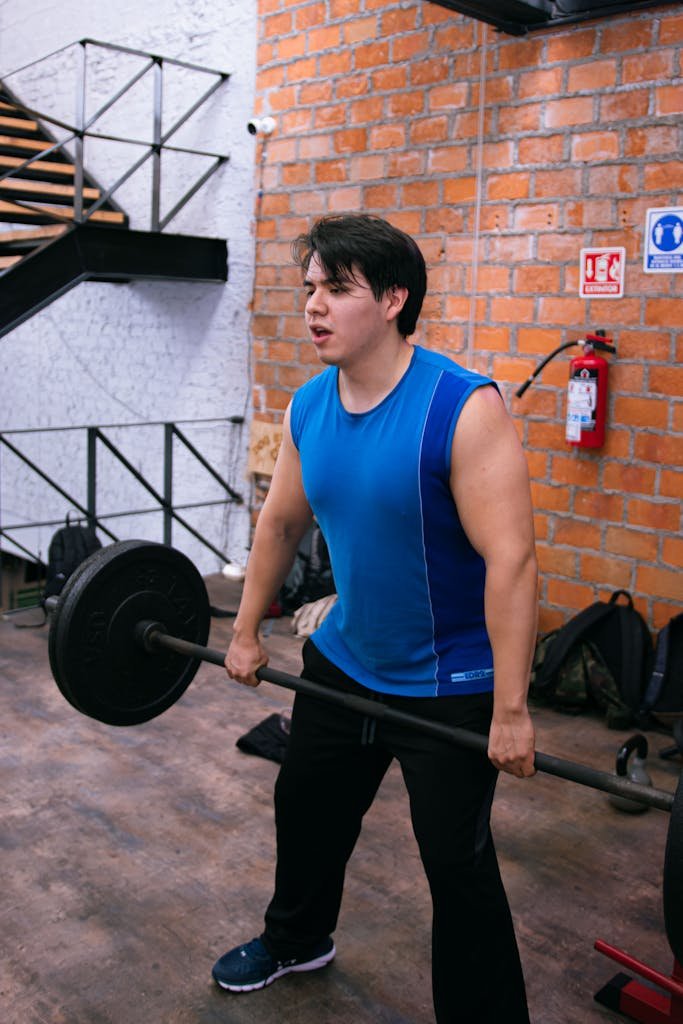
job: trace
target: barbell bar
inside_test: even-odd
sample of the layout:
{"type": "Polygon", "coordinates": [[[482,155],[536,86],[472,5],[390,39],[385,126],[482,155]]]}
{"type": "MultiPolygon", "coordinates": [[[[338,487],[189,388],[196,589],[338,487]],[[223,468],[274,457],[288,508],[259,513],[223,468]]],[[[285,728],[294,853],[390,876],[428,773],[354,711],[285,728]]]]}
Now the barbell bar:
{"type": "MultiPolygon", "coordinates": [[[[187,689],[202,661],[223,667],[225,654],[206,646],[210,628],[210,604],[204,581],[193,563],[178,550],[152,542],[132,540],[112,543],[91,554],[70,577],[59,597],[45,601],[51,617],[48,646],[51,669],[61,693],[79,712],[109,725],[130,726],[151,720],[173,705],[187,689]]],[[[671,813],[664,868],[664,907],[667,936],[678,961],[683,963],[683,775],[675,795],[592,767],[538,752],[534,762],[536,770],[671,813]]],[[[377,720],[411,728],[483,753],[487,752],[488,737],[417,716],[353,694],[330,690],[312,681],[266,667],[256,670],[258,679],[344,707],[377,720]]]]}
{"type": "MultiPolygon", "coordinates": [[[[266,666],[257,670],[255,674],[259,680],[335,704],[380,721],[416,729],[421,732],[482,753],[487,753],[488,741],[486,736],[414,715],[357,695],[329,689],[307,679],[293,676],[266,666]]],[[[674,794],[633,782],[625,777],[536,751],[534,762],[536,770],[604,792],[627,797],[661,810],[671,812],[673,806],[674,794]]],[[[175,638],[167,634],[160,623],[140,622],[137,628],[138,641],[151,653],[156,649],[162,648],[223,667],[225,659],[225,653],[175,638]]]]}

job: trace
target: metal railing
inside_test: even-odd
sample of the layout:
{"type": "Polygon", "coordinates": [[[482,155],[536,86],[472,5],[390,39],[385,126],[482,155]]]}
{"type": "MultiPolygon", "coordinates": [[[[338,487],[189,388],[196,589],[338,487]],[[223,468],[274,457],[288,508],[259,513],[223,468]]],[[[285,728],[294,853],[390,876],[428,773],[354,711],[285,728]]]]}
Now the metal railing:
{"type": "MultiPolygon", "coordinates": [[[[192,509],[244,504],[244,499],[224,478],[192,442],[180,425],[240,425],[245,421],[241,415],[222,419],[208,419],[174,422],[150,422],[0,431],[0,456],[4,449],[13,455],[33,474],[64,500],[68,507],[93,528],[99,530],[113,542],[119,539],[107,523],[115,519],[161,512],[163,517],[162,542],[169,546],[173,544],[173,524],[177,524],[189,532],[196,540],[226,563],[231,559],[186,519],[182,512],[192,509]],[[76,497],[19,447],[18,437],[24,435],[65,433],[85,430],[86,478],[86,500],[76,497]],[[119,466],[137,482],[152,499],[154,503],[151,507],[102,512],[98,496],[98,452],[100,445],[113,457],[119,466]],[[110,429],[163,427],[163,486],[159,491],[104,432],[110,429]],[[174,455],[177,444],[219,485],[224,494],[221,498],[185,503],[174,503],[174,455]]],[[[0,541],[5,538],[30,561],[41,567],[45,567],[45,559],[18,540],[16,534],[20,531],[64,525],[64,517],[8,523],[2,521],[0,507],[0,541]]],[[[0,589],[2,582],[2,553],[0,549],[0,589]]]]}
{"type": "MultiPolygon", "coordinates": [[[[112,198],[122,185],[150,159],[152,164],[151,207],[150,222],[152,231],[161,232],[195,194],[229,157],[226,153],[169,145],[168,141],[206,102],[231,77],[228,73],[122,46],[86,38],[61,48],[46,56],[4,75],[2,85],[11,77],[74,47],[80,47],[75,87],[76,97],[76,124],[71,124],[42,111],[24,105],[8,92],[14,105],[23,113],[59,128],[67,133],[65,137],[30,156],[19,165],[0,175],[0,182],[27,169],[35,162],[73,143],[73,158],[75,167],[73,220],[51,209],[49,215],[59,222],[85,224],[93,214],[112,198]],[[86,139],[94,139],[145,147],[146,152],[128,168],[96,201],[84,207],[84,164],[86,139]],[[138,139],[92,131],[93,125],[144,77],[151,72],[153,78],[152,139],[138,139]],[[86,118],[86,85],[89,47],[143,58],[145,64],[90,116],[86,118]],[[161,189],[162,155],[166,151],[213,159],[213,163],[194,182],[181,198],[165,216],[161,217],[161,189]],[[167,65],[200,74],[211,76],[214,80],[198,99],[187,108],[166,131],[161,130],[164,92],[164,69],[167,65]]],[[[44,209],[26,200],[12,199],[14,204],[30,211],[45,213],[44,209]]]]}

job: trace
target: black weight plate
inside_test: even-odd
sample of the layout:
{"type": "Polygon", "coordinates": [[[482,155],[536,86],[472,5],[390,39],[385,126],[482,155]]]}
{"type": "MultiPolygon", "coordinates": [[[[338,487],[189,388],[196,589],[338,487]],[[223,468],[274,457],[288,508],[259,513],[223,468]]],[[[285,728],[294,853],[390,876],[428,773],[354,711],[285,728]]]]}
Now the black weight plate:
{"type": "Polygon", "coordinates": [[[65,596],[72,590],[77,587],[79,578],[87,571],[92,571],[93,563],[103,557],[104,549],[98,549],[78,566],[71,575],[62,590],[55,606],[50,614],[48,644],[48,651],[51,671],[61,693],[78,711],[82,710],[75,701],[68,685],[68,680],[61,678],[59,669],[58,646],[61,633],[59,624],[60,612],[63,605],[65,596]]]}
{"type": "Polygon", "coordinates": [[[203,579],[191,561],[175,549],[145,541],[126,541],[109,545],[97,552],[68,580],[61,596],[50,631],[50,660],[58,686],[69,702],[84,714],[111,725],[134,725],[156,717],[178,700],[190,684],[200,660],[161,649],[149,654],[136,638],[135,625],[144,619],[162,623],[169,634],[202,646],[206,645],[210,623],[209,601],[203,579]]]}
{"type": "Polygon", "coordinates": [[[683,773],[678,784],[672,809],[667,839],[664,866],[663,891],[664,915],[667,938],[678,964],[683,964],[683,773]]]}

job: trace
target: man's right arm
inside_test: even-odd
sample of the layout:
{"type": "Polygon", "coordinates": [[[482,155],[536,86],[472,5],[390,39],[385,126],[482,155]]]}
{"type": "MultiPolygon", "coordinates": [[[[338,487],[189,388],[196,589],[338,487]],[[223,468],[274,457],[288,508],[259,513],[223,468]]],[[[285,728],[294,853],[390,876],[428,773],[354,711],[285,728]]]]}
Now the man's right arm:
{"type": "Polygon", "coordinates": [[[251,687],[259,684],[254,672],[269,660],[258,636],[261,622],[287,576],[302,538],[313,518],[303,487],[299,455],[292,438],[290,424],[290,409],[288,407],[283,424],[283,436],[270,487],[256,526],[249,556],[241,601],[233,629],[233,636],[225,661],[226,669],[230,677],[251,687]]]}

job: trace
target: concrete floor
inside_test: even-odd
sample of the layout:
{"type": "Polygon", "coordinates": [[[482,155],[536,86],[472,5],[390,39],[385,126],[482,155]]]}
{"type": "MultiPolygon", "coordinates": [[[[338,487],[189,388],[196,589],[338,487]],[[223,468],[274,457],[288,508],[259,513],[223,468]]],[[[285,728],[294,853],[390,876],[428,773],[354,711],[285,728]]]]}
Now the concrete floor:
{"type": "MultiPolygon", "coordinates": [[[[254,692],[229,683],[217,668],[204,664],[183,700],[155,721],[126,730],[106,727],[73,711],[50,678],[46,630],[16,630],[15,620],[0,622],[0,763],[2,767],[0,1020],[7,1024],[323,1024],[337,1020],[357,1024],[429,1024],[432,1020],[429,957],[430,908],[399,773],[391,770],[370,813],[350,866],[334,964],[311,975],[292,975],[259,992],[234,996],[218,990],[209,978],[213,961],[226,949],[259,933],[271,886],[274,851],[271,802],[276,764],[236,750],[236,739],[273,712],[290,709],[292,694],[265,683],[254,692]]],[[[592,950],[599,936],[668,974],[673,964],[662,920],[661,880],[668,815],[652,810],[638,816],[617,813],[602,794],[544,775],[526,782],[501,777],[494,812],[496,842],[518,931],[534,1024],[606,1024],[624,1019],[594,1003],[593,994],[621,969],[592,950]]],[[[608,731],[600,720],[534,710],[540,750],[610,770],[624,734],[608,731]]],[[[301,642],[290,633],[290,619],[272,620],[271,665],[296,674],[301,642]]],[[[667,737],[650,735],[654,784],[673,791],[681,764],[656,759],[667,737]]],[[[234,607],[237,589],[218,575],[207,580],[214,604],[234,607]]],[[[226,649],[230,620],[214,619],[210,645],[226,649]]]]}

